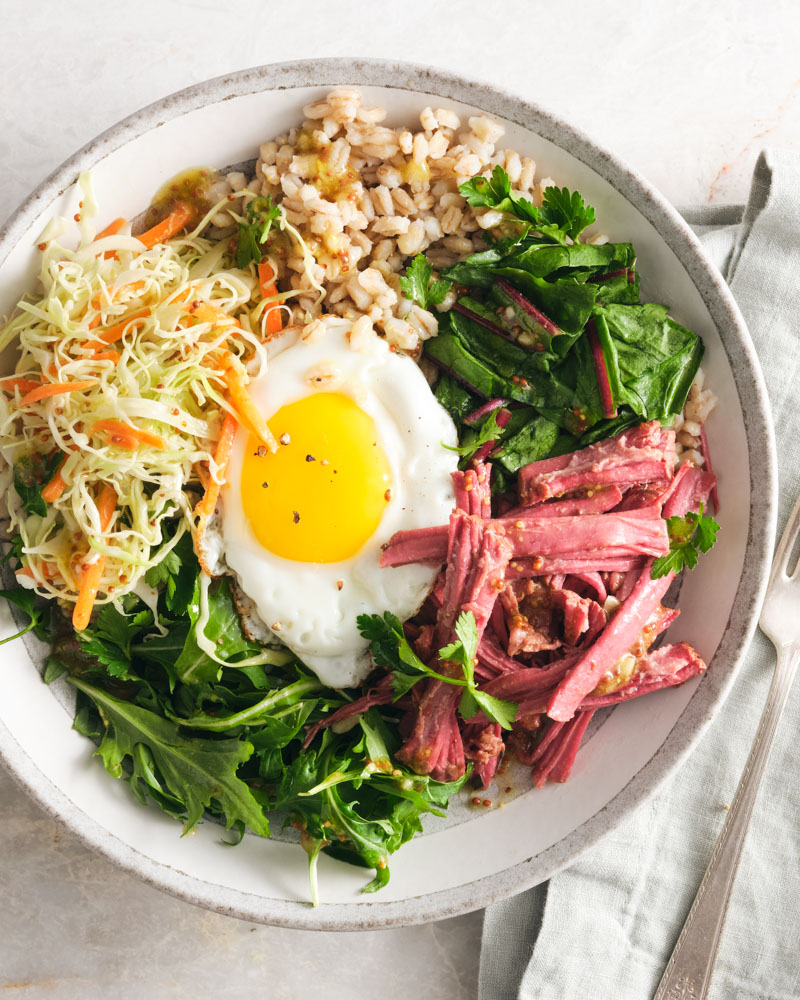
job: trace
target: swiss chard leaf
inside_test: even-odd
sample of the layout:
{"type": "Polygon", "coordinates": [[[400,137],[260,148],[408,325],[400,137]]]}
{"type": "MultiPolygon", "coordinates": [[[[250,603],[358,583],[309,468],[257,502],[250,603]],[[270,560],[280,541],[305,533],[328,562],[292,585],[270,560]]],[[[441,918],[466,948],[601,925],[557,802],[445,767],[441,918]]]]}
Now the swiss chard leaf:
{"type": "Polygon", "coordinates": [[[404,296],[427,310],[441,303],[444,299],[451,286],[452,282],[448,280],[434,279],[432,267],[424,254],[418,254],[407,268],[405,275],[399,278],[400,285],[404,296]]]}
{"type": "Polygon", "coordinates": [[[640,305],[605,304],[596,306],[595,322],[615,400],[628,406],[643,419],[664,419],[681,411],[703,356],[703,343],[695,334],[678,324],[668,316],[668,307],[654,303],[640,305]]]}
{"type": "Polygon", "coordinates": [[[252,756],[253,748],[247,741],[234,739],[212,740],[184,736],[175,724],[142,707],[119,699],[79,678],[71,677],[70,682],[91,699],[103,719],[104,729],[97,752],[112,777],[126,777],[139,797],[148,794],[164,808],[173,802],[186,817],[185,833],[194,828],[207,807],[218,808],[224,813],[227,829],[239,820],[261,836],[269,836],[268,821],[250,789],[237,775],[238,767],[252,756]],[[131,774],[126,775],[122,765],[128,759],[131,774]]]}
{"type": "Polygon", "coordinates": [[[559,428],[554,422],[539,416],[529,420],[517,433],[504,439],[499,449],[493,452],[493,458],[502,464],[511,473],[517,473],[523,466],[542,459],[551,455],[559,436],[559,428]]]}

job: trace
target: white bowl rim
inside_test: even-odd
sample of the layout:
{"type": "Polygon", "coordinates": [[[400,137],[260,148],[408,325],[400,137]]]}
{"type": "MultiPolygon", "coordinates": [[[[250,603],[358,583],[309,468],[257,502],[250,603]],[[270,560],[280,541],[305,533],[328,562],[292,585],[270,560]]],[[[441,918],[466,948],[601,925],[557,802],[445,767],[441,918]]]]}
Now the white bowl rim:
{"type": "Polygon", "coordinates": [[[441,919],[478,909],[538,884],[564,868],[645,802],[686,759],[708,728],[731,687],[755,627],[768,577],[777,513],[777,462],[770,408],[761,370],[746,325],[725,281],[705,255],[699,240],[673,206],[635,171],[576,128],[534,104],[494,86],[426,66],[390,60],[340,57],[267,64],[202,82],[157,101],[109,128],[70,157],[36,188],[0,229],[0,265],[39,213],[74,182],[79,173],[147,131],[205,105],[263,91],[339,85],[372,86],[433,94],[472,105],[532,130],[586,164],[628,200],[652,224],[686,270],[718,330],[731,367],[743,413],[748,446],[751,481],[759,484],[757,505],[752,488],[744,569],[724,633],[709,669],[664,743],[623,789],[597,813],[549,849],[497,873],[457,887],[398,901],[324,905],[315,909],[296,902],[271,899],[214,885],[161,864],[123,842],[90,818],[42,772],[0,721],[0,760],[46,812],[64,822],[89,847],[143,881],[194,904],[243,919],[298,929],[357,930],[409,925],[441,919]],[[728,663],[727,669],[712,669],[715,661],[728,663]]]}

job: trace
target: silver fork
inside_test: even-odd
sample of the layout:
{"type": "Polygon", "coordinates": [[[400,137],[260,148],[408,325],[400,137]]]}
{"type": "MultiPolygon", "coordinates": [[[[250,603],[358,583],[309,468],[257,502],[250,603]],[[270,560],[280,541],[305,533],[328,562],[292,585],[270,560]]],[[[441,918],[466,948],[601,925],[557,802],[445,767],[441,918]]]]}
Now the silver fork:
{"type": "Polygon", "coordinates": [[[777,665],[752,748],[723,827],[717,841],[708,867],[653,1000],[702,1000],[707,994],[731,892],[750,820],[773,740],[787,700],[800,656],[800,564],[789,576],[787,569],[800,529],[800,497],[798,497],[776,552],[759,624],[762,631],[771,639],[777,650],[777,665]]]}

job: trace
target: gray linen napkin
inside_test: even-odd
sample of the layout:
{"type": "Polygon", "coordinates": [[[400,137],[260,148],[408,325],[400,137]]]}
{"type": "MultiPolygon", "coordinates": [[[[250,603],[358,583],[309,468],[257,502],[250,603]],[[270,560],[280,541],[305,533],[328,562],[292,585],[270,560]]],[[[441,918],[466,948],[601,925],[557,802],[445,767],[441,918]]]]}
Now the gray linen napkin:
{"type": "MultiPolygon", "coordinates": [[[[730,696],[695,753],[664,790],[569,869],[540,886],[486,909],[480,971],[480,1000],[644,1000],[652,996],[700,882],[751,745],[773,671],[775,655],[770,643],[758,632],[730,696]]],[[[800,155],[767,149],[758,160],[746,209],[695,209],[684,212],[727,279],[747,322],[763,368],[775,420],[780,472],[779,534],[800,487],[800,155]]],[[[800,990],[800,682],[794,688],[771,757],[741,863],[709,996],[715,1000],[798,1000],[800,990]]]]}

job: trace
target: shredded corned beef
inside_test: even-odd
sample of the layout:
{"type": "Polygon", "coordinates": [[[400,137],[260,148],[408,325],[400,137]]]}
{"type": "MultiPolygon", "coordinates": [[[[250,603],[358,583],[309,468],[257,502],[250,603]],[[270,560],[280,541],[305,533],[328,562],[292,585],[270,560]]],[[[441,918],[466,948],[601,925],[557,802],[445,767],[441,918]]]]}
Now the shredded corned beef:
{"type": "Polygon", "coordinates": [[[675,455],[675,435],[671,430],[663,429],[657,421],[651,421],[573,453],[533,463],[521,469],[518,478],[518,492],[521,505],[530,505],[577,490],[612,484],[619,486],[635,486],[644,482],[667,481],[672,477],[675,455]]]}
{"type": "MultiPolygon", "coordinates": [[[[458,710],[463,688],[430,678],[419,682],[401,704],[411,705],[399,729],[407,739],[395,756],[418,772],[446,782],[462,776],[467,762],[472,762],[475,782],[487,788],[505,752],[507,736],[518,759],[532,767],[534,785],[567,780],[593,712],[680,683],[706,670],[702,658],[685,641],[653,650],[651,645],[679,614],[661,603],[675,575],[651,578],[653,559],[670,552],[666,518],[697,510],[715,486],[715,476],[684,464],[674,476],[675,434],[653,421],[576,452],[523,467],[518,477],[519,508],[491,504],[491,465],[482,461],[453,476],[456,502],[448,525],[396,533],[386,546],[380,564],[388,567],[420,562],[445,566],[408,636],[418,656],[440,673],[461,678],[461,665],[438,659],[437,650],[456,640],[454,625],[463,611],[473,612],[479,640],[473,671],[480,691],[518,706],[510,734],[480,712],[470,720],[461,719],[458,710]]],[[[391,683],[385,677],[363,698],[335,714],[326,725],[391,700],[391,683]]],[[[503,400],[493,400],[475,413],[476,419],[502,407],[503,400]]]]}

